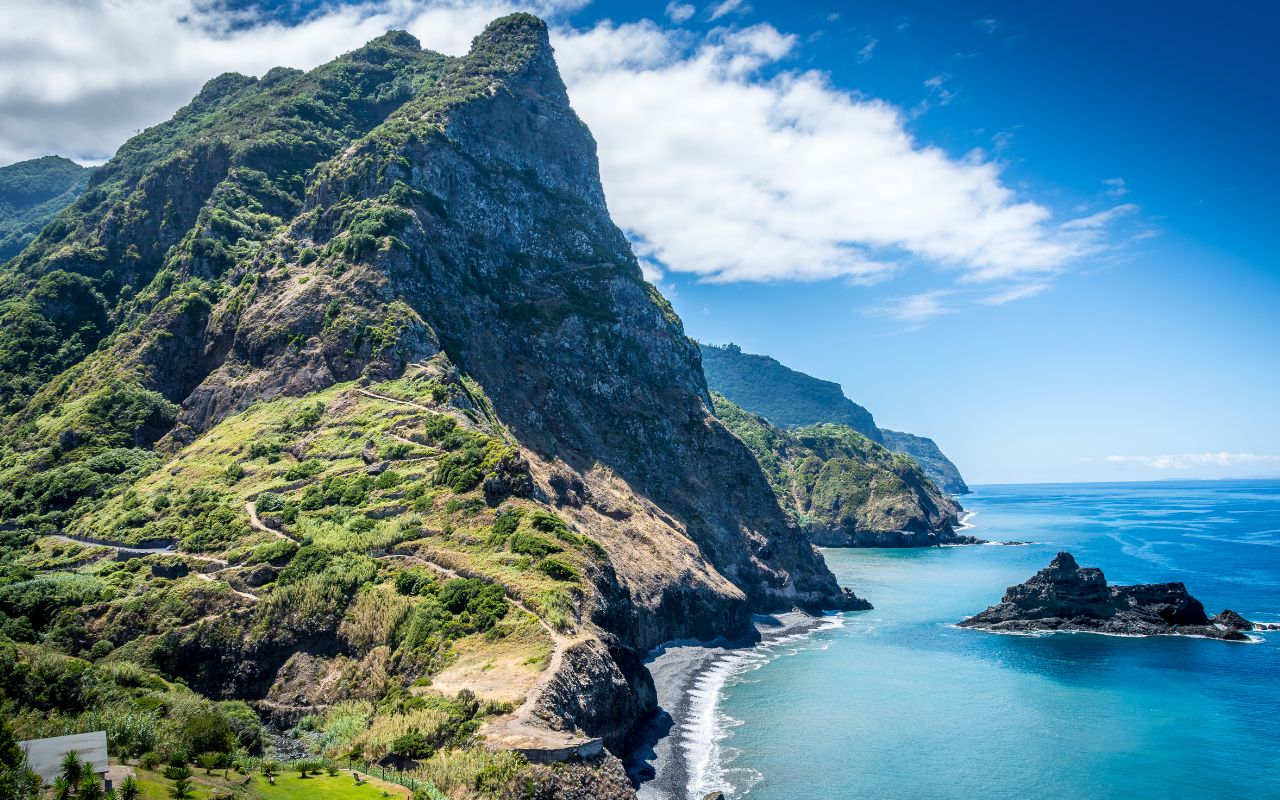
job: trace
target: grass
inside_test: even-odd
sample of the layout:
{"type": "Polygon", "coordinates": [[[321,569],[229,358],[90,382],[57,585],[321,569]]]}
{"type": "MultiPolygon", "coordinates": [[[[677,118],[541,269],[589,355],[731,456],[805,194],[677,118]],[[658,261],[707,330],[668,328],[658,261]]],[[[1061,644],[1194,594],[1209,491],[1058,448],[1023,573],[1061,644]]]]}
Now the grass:
{"type": "MultiPolygon", "coordinates": [[[[295,773],[282,772],[275,777],[275,785],[271,785],[262,775],[254,775],[248,784],[244,785],[245,777],[232,771],[216,770],[210,776],[201,769],[193,769],[191,780],[194,791],[194,800],[209,800],[218,795],[230,794],[243,800],[372,800],[410,797],[410,792],[403,787],[361,774],[361,783],[357,784],[350,772],[344,770],[334,777],[324,774],[301,778],[295,773]]],[[[142,800],[169,800],[168,790],[172,783],[161,774],[135,767],[136,776],[140,787],[142,800]]]]}

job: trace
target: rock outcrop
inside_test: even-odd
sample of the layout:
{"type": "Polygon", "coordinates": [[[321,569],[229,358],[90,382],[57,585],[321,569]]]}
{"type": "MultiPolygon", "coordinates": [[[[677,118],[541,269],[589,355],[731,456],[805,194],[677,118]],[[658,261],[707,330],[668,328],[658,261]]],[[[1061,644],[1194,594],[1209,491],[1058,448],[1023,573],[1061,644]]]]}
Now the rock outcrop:
{"type": "Polygon", "coordinates": [[[1243,631],[1252,630],[1253,624],[1228,609],[1212,619],[1206,616],[1203,605],[1179,582],[1109,587],[1100,568],[1080,567],[1069,552],[1059,552],[1049,565],[1024,583],[1009,587],[1000,603],[958,624],[963,627],[1010,633],[1025,632],[1072,631],[1144,636],[1161,635],[1189,635],[1235,641],[1248,640],[1243,631]]]}

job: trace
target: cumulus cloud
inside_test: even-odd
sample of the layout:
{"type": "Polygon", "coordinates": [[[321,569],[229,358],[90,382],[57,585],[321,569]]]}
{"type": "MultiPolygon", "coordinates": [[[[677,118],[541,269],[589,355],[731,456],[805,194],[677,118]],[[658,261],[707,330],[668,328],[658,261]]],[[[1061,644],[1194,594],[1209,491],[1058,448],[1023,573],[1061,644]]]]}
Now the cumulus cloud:
{"type": "Polygon", "coordinates": [[[1248,453],[1217,452],[1219,453],[1190,453],[1142,456],[1132,456],[1112,455],[1105,458],[1108,462],[1120,465],[1137,465],[1162,470],[1186,470],[1203,467],[1232,467],[1246,465],[1280,464],[1280,455],[1268,455],[1248,453]]]}
{"type": "MultiPolygon", "coordinates": [[[[840,277],[869,283],[890,276],[911,261],[951,268],[961,283],[1008,285],[1012,300],[1047,282],[1073,260],[1107,245],[1109,223],[1134,208],[1128,204],[1070,221],[1018,194],[1003,181],[999,164],[974,153],[958,159],[913,137],[903,109],[833,86],[826,73],[789,67],[799,40],[767,24],[718,26],[702,35],[645,21],[580,29],[565,24],[565,14],[586,0],[376,0],[327,8],[294,25],[237,14],[201,0],[46,0],[39,15],[0,3],[0,163],[56,151],[83,160],[105,158],[135,130],[163,120],[192,96],[206,79],[226,70],[260,74],[276,64],[309,68],[392,28],[406,28],[432,49],[460,55],[489,19],[519,9],[546,15],[572,101],[597,138],[606,193],[615,218],[628,233],[651,274],[684,273],[715,281],[817,280],[840,277]]],[[[742,1],[725,0],[707,11],[712,19],[747,10],[742,1]]],[[[685,14],[687,3],[668,6],[671,19],[685,14]]],[[[925,314],[918,303],[902,305],[902,314],[925,314]]]]}

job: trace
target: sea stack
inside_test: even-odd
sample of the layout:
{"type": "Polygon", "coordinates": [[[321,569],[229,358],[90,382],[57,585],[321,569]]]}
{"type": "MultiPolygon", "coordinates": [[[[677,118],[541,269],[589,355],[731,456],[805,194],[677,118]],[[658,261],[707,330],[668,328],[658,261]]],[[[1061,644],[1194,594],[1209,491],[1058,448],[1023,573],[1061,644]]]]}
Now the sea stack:
{"type": "Polygon", "coordinates": [[[1101,570],[1094,567],[1080,567],[1070,552],[1059,552],[1049,565],[1024,583],[1009,587],[1000,603],[961,622],[959,626],[1003,632],[1072,631],[1133,635],[1189,635],[1237,641],[1249,640],[1243,632],[1254,629],[1253,624],[1235,612],[1226,610],[1210,620],[1202,604],[1179,582],[1125,586],[1108,586],[1101,570]]]}

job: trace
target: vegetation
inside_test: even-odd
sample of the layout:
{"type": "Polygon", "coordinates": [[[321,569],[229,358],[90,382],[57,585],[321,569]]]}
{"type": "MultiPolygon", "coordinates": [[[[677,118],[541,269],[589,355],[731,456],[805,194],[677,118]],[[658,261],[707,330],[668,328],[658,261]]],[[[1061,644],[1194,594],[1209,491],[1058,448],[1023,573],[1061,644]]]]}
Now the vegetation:
{"type": "Polygon", "coordinates": [[[843,425],[876,442],[882,439],[870,412],[845,397],[839,384],[821,380],[788,368],[768,356],[743,353],[737,345],[718,346],[701,344],[703,369],[709,387],[740,407],[766,418],[775,425],[784,428],[824,423],[843,425]]]}
{"type": "Polygon", "coordinates": [[[932,532],[947,536],[956,518],[956,506],[932,484],[913,459],[890,451],[847,426],[831,424],[810,425],[787,430],[776,427],[763,418],[745,411],[722,395],[712,393],[716,416],[750,448],[783,508],[819,541],[848,541],[859,533],[932,532]]]}
{"type": "Polygon", "coordinates": [[[56,156],[47,156],[0,167],[0,264],[19,253],[54,216],[78,197],[85,189],[92,170],[83,167],[68,159],[56,156]]]}

